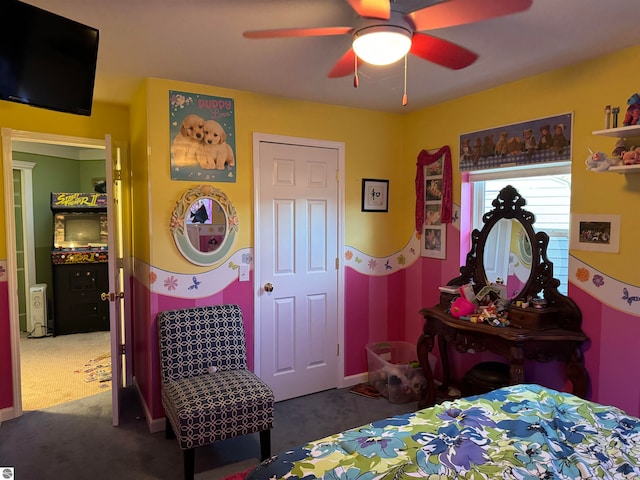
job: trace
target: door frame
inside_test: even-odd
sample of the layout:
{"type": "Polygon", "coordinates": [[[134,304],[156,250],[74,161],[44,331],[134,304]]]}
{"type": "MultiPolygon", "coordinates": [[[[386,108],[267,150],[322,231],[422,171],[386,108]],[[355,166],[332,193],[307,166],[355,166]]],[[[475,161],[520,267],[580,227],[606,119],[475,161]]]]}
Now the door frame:
{"type": "Polygon", "coordinates": [[[345,288],[344,261],[344,252],[345,209],[344,205],[345,191],[344,179],[345,161],[345,146],[344,142],[331,141],[289,136],[276,135],[261,133],[253,133],[253,160],[254,204],[253,208],[254,216],[254,340],[254,371],[260,378],[261,372],[261,347],[260,328],[261,320],[260,297],[262,287],[259,283],[261,276],[261,262],[257,259],[262,255],[272,255],[272,250],[267,246],[262,245],[258,233],[261,226],[261,220],[258,215],[261,198],[259,185],[260,173],[260,143],[276,143],[308,147],[330,148],[338,150],[338,169],[336,173],[338,198],[337,199],[337,253],[338,257],[337,280],[337,325],[339,350],[338,354],[336,386],[341,387],[345,386],[344,365],[344,294],[345,288]]]}
{"type": "MultiPolygon", "coordinates": [[[[2,141],[3,175],[5,213],[6,225],[5,229],[7,256],[7,271],[10,335],[13,387],[13,405],[8,417],[2,419],[16,418],[22,415],[22,400],[20,354],[20,339],[19,308],[17,294],[17,283],[16,248],[14,210],[13,169],[13,141],[18,141],[69,146],[83,148],[92,148],[108,150],[107,146],[108,136],[102,139],[96,139],[44,133],[16,130],[9,128],[1,128],[2,141]]],[[[105,156],[105,169],[112,169],[112,159],[105,156]]],[[[129,319],[125,317],[125,324],[129,323],[129,319]]],[[[116,260],[109,258],[110,263],[116,260]]],[[[112,336],[116,333],[111,331],[112,336]]]]}
{"type": "MultiPolygon", "coordinates": [[[[21,232],[24,249],[23,258],[25,275],[24,276],[24,289],[26,312],[26,323],[28,327],[31,310],[31,305],[28,300],[29,296],[29,285],[34,284],[36,276],[35,271],[35,246],[33,216],[33,202],[32,171],[36,164],[32,162],[18,161],[12,160],[12,173],[16,170],[20,171],[21,175],[22,201],[22,212],[24,227],[23,232],[21,232]]],[[[14,227],[15,236],[19,234],[14,227]]],[[[16,288],[19,288],[16,278],[16,288]]],[[[13,199],[15,199],[15,190],[13,199]]]]}

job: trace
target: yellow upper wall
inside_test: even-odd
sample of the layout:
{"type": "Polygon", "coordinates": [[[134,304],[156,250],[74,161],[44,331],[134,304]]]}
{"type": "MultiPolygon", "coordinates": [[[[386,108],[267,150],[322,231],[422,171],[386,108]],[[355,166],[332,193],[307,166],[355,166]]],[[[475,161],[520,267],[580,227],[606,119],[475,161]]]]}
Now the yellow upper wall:
{"type": "Polygon", "coordinates": [[[131,141],[129,158],[128,181],[131,204],[130,213],[132,221],[131,226],[131,243],[133,247],[131,254],[135,258],[148,259],[150,254],[150,213],[150,200],[149,153],[147,148],[149,127],[146,107],[147,83],[145,80],[135,94],[131,107],[131,141]]]}
{"type": "Polygon", "coordinates": [[[633,76],[625,73],[640,70],[640,47],[635,47],[567,68],[535,76],[409,114],[403,118],[405,143],[407,152],[418,151],[426,144],[431,148],[450,144],[454,161],[454,202],[460,203],[460,175],[458,171],[459,135],[498,126],[565,113],[574,112],[571,213],[588,214],[621,214],[620,254],[572,251],[573,255],[596,268],[624,282],[637,284],[640,257],[637,253],[637,242],[640,237],[640,223],[637,218],[640,205],[640,174],[587,173],[584,161],[589,153],[588,149],[603,151],[608,154],[613,150],[616,138],[594,137],[591,131],[604,129],[604,106],[621,106],[620,127],[626,108],[626,101],[634,92],[640,92],[640,82],[633,76]]]}
{"type": "Polygon", "coordinates": [[[184,260],[178,251],[169,230],[171,212],[182,193],[197,184],[193,182],[170,180],[170,155],[169,90],[175,90],[234,99],[235,114],[237,183],[212,183],[228,195],[238,212],[240,227],[233,250],[253,246],[253,132],[345,142],[345,174],[346,242],[374,255],[390,254],[397,249],[399,235],[392,233],[404,228],[403,236],[406,242],[407,221],[412,218],[415,201],[412,189],[407,190],[407,176],[413,178],[414,162],[407,166],[404,148],[401,115],[347,108],[266,96],[247,92],[159,79],[147,79],[147,109],[150,155],[148,160],[151,198],[150,231],[153,236],[150,258],[141,258],[157,267],[181,273],[194,271],[198,268],[184,260]],[[381,178],[390,180],[390,213],[361,213],[361,178],[381,178]]]}
{"type": "MultiPolygon", "coordinates": [[[[573,141],[574,163],[573,167],[572,212],[577,213],[617,213],[621,215],[620,254],[572,251],[578,258],[620,280],[635,284],[640,263],[635,248],[636,239],[640,237],[640,222],[636,222],[640,190],[640,175],[597,174],[586,172],[584,162],[589,148],[611,152],[615,139],[591,136],[591,131],[603,128],[603,111],[605,104],[620,105],[624,112],[626,99],[640,87],[635,77],[626,73],[639,70],[640,47],[634,47],[568,68],[532,77],[405,115],[399,115],[291,100],[220,88],[149,78],[136,95],[131,108],[95,102],[92,117],[72,115],[0,101],[0,126],[14,129],[90,138],[102,138],[109,132],[114,140],[131,141],[131,187],[134,223],[144,227],[134,229],[134,256],[158,267],[179,272],[194,271],[194,266],[184,261],[178,252],[169,233],[169,217],[177,199],[192,183],[170,180],[168,90],[176,90],[234,98],[236,113],[236,144],[238,163],[238,178],[235,184],[215,184],[230,196],[239,213],[240,229],[234,249],[252,246],[253,228],[252,133],[257,132],[344,142],[346,155],[345,177],[346,243],[375,256],[385,256],[399,250],[413,232],[415,160],[419,150],[451,145],[454,159],[454,201],[460,202],[460,176],[457,169],[459,134],[566,112],[574,112],[573,141]],[[389,213],[360,213],[361,181],[363,177],[390,179],[389,213]]],[[[3,231],[0,235],[0,258],[6,258],[6,239],[3,231]]],[[[3,207],[0,211],[0,222],[5,223],[3,207]]]]}
{"type": "MultiPolygon", "coordinates": [[[[113,140],[129,143],[129,111],[128,107],[97,102],[93,104],[92,113],[90,117],[52,111],[6,101],[0,101],[0,127],[33,132],[96,139],[104,139],[106,134],[111,134],[113,140]]],[[[0,258],[6,258],[6,240],[4,228],[0,234],[0,258]]],[[[0,224],[6,225],[4,205],[0,209],[0,224]]],[[[0,182],[0,198],[5,199],[4,184],[0,182]]],[[[0,156],[2,151],[0,147],[0,156]]]]}

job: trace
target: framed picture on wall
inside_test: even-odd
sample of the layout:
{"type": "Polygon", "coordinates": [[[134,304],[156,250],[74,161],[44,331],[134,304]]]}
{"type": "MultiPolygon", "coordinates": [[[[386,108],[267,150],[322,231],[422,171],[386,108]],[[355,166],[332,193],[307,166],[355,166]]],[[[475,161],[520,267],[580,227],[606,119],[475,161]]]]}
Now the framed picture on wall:
{"type": "Polygon", "coordinates": [[[439,226],[425,226],[422,237],[421,250],[421,256],[440,259],[446,259],[446,225],[441,225],[439,226]]]}
{"type": "Polygon", "coordinates": [[[361,211],[366,212],[388,212],[388,204],[389,180],[371,179],[362,179],[362,202],[361,211]]]}
{"type": "Polygon", "coordinates": [[[594,251],[610,253],[619,253],[620,215],[594,214],[571,214],[570,239],[570,248],[578,250],[594,251]]]}
{"type": "Polygon", "coordinates": [[[424,218],[423,229],[421,239],[421,256],[440,259],[446,259],[446,225],[441,222],[443,196],[443,157],[430,164],[423,166],[424,198],[424,218]]]}
{"type": "Polygon", "coordinates": [[[484,130],[461,134],[459,148],[460,156],[458,164],[460,171],[467,171],[506,168],[517,166],[528,166],[536,164],[571,161],[573,118],[572,112],[494,127],[484,130]]]}

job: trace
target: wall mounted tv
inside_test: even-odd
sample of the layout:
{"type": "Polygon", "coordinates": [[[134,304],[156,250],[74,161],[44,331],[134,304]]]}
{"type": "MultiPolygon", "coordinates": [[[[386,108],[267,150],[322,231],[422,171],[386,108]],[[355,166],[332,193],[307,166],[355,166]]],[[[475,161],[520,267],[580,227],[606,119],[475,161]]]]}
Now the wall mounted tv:
{"type": "Polygon", "coordinates": [[[0,30],[0,99],[21,103],[43,108],[87,116],[91,114],[98,48],[99,30],[17,0],[0,0],[0,16],[3,26],[0,30]]]}

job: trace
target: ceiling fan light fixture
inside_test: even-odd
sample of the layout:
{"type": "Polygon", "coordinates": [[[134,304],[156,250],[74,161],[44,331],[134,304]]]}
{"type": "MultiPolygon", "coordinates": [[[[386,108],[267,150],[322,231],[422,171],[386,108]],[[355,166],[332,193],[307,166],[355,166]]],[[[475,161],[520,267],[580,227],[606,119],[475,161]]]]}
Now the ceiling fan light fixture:
{"type": "Polygon", "coordinates": [[[404,28],[390,25],[368,27],[360,30],[354,33],[352,47],[357,56],[365,62],[375,65],[389,65],[403,58],[410,51],[412,35],[410,31],[404,28]]]}

